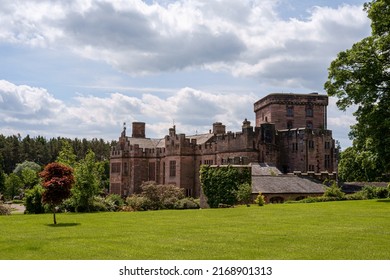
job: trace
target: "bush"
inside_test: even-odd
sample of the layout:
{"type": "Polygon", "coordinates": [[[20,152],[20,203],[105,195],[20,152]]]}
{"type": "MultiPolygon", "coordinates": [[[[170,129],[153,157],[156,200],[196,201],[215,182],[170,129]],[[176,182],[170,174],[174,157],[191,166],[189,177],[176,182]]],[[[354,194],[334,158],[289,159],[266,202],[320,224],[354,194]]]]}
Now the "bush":
{"type": "Polygon", "coordinates": [[[259,193],[255,200],[255,203],[260,206],[264,206],[265,204],[265,199],[264,195],[261,194],[263,193],[259,193]]]}
{"type": "Polygon", "coordinates": [[[337,182],[333,182],[333,184],[329,187],[327,187],[323,196],[325,197],[332,198],[343,199],[345,195],[344,192],[342,192],[341,188],[335,183],[337,182]]]}
{"type": "Polygon", "coordinates": [[[184,197],[184,193],[182,188],[172,185],[158,185],[154,182],[144,182],[141,187],[142,191],[141,196],[145,197],[149,201],[143,206],[147,206],[147,210],[171,209],[175,208],[174,207],[176,202],[184,197]]]}
{"type": "Polygon", "coordinates": [[[38,214],[45,213],[45,208],[43,203],[42,202],[42,195],[45,190],[44,189],[41,185],[36,185],[31,189],[26,191],[25,196],[25,200],[24,204],[26,208],[26,213],[29,214],[38,214]]]}
{"type": "Polygon", "coordinates": [[[244,183],[239,185],[237,190],[236,193],[236,198],[238,203],[249,205],[251,197],[252,189],[251,185],[248,183],[244,183]]]}
{"type": "Polygon", "coordinates": [[[120,195],[116,194],[109,194],[105,199],[106,204],[111,206],[112,204],[113,211],[119,211],[124,205],[124,201],[121,197],[120,195]]]}
{"type": "Polygon", "coordinates": [[[192,198],[184,198],[177,201],[174,206],[175,209],[199,209],[200,207],[199,202],[195,200],[192,198]]]}
{"type": "Polygon", "coordinates": [[[9,215],[11,214],[11,210],[10,207],[7,206],[1,203],[0,204],[0,215],[9,215]]]}
{"type": "Polygon", "coordinates": [[[142,211],[149,210],[152,204],[150,200],[148,198],[138,195],[132,195],[126,199],[126,203],[128,207],[125,207],[124,210],[131,211],[142,211]]]}
{"type": "Polygon", "coordinates": [[[367,199],[375,199],[388,198],[390,194],[390,190],[388,186],[387,188],[381,187],[365,186],[362,190],[367,199]]]}

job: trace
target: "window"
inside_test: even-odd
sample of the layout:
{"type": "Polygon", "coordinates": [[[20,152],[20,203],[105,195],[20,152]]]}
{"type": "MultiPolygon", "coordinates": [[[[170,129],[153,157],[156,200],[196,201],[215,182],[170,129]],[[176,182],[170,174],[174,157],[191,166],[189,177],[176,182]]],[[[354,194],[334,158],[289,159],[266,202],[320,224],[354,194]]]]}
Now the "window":
{"type": "Polygon", "coordinates": [[[294,121],[290,120],[288,121],[287,122],[287,129],[292,129],[293,127],[293,122],[294,121]]]}
{"type": "Polygon", "coordinates": [[[112,163],[111,166],[111,173],[120,173],[121,171],[121,163],[112,163]]]}
{"type": "Polygon", "coordinates": [[[310,171],[314,171],[314,165],[310,165],[308,166],[309,170],[310,171]]]}
{"type": "Polygon", "coordinates": [[[155,172],[156,170],[155,169],[156,165],[155,162],[150,162],[149,165],[149,180],[152,181],[156,181],[156,175],[155,177],[156,172],[155,172]]]}
{"type": "Polygon", "coordinates": [[[293,106],[289,105],[287,105],[286,108],[286,115],[289,117],[293,117],[294,115],[293,106]]]}
{"type": "Polygon", "coordinates": [[[306,107],[306,117],[313,117],[313,106],[310,104],[309,103],[306,107]]]}
{"type": "Polygon", "coordinates": [[[306,128],[311,129],[313,129],[313,123],[311,121],[307,121],[306,124],[306,128]]]}
{"type": "Polygon", "coordinates": [[[295,142],[293,143],[292,144],[292,150],[294,151],[298,151],[298,144],[299,143],[295,142]]]}
{"type": "Polygon", "coordinates": [[[329,163],[331,163],[330,160],[330,155],[325,155],[325,160],[324,164],[325,168],[329,168],[331,164],[329,163]]]}
{"type": "Polygon", "coordinates": [[[325,143],[325,149],[330,149],[330,143],[331,142],[327,141],[325,143]]]}
{"type": "Polygon", "coordinates": [[[128,165],[126,161],[123,165],[123,171],[124,175],[128,175],[128,165]]]}
{"type": "Polygon", "coordinates": [[[186,197],[192,197],[192,189],[185,189],[186,195],[186,197]]]}
{"type": "Polygon", "coordinates": [[[176,175],[176,161],[171,161],[169,162],[170,174],[169,172],[170,176],[171,177],[175,177],[176,175]]]}
{"type": "Polygon", "coordinates": [[[205,160],[204,163],[206,165],[213,165],[213,160],[205,160]]]}
{"type": "Polygon", "coordinates": [[[314,141],[313,140],[309,140],[308,143],[308,147],[311,149],[315,148],[314,147],[314,141]]]}

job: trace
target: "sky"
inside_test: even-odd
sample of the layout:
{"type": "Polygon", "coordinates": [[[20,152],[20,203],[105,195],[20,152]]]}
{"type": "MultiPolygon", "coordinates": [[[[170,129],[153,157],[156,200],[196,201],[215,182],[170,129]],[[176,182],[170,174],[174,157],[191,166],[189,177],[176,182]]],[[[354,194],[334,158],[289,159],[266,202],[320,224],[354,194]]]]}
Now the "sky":
{"type": "MultiPolygon", "coordinates": [[[[7,135],[58,137],[117,140],[125,122],[130,135],[132,121],[146,122],[146,137],[163,138],[174,123],[177,132],[191,135],[209,132],[214,122],[222,122],[229,131],[240,131],[244,118],[255,124],[253,103],[270,93],[305,93],[318,92],[325,95],[324,84],[327,79],[327,69],[339,52],[351,48],[352,44],[370,35],[370,23],[363,9],[363,0],[312,0],[207,0],[157,0],[151,1],[129,0],[50,0],[2,0],[0,7],[0,134],[7,135]]],[[[351,145],[348,135],[349,129],[355,122],[352,108],[344,112],[337,109],[335,98],[329,98],[328,127],[343,149],[351,145]]]]}

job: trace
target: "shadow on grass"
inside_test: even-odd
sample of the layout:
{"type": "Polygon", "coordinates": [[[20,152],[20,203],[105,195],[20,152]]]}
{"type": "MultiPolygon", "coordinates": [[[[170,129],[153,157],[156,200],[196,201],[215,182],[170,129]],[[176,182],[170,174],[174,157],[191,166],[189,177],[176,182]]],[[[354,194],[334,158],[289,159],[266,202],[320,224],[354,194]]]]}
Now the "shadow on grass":
{"type": "Polygon", "coordinates": [[[46,226],[53,227],[70,227],[82,225],[79,223],[59,223],[57,224],[46,224],[46,226]]]}
{"type": "Polygon", "coordinates": [[[381,199],[377,200],[377,202],[381,202],[390,203],[390,199],[381,199]]]}

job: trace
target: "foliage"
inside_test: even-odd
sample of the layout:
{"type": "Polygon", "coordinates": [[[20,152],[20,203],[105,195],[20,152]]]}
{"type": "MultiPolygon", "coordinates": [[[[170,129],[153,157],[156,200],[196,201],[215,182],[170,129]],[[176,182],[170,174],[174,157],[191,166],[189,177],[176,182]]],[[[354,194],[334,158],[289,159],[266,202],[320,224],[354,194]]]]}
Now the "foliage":
{"type": "Polygon", "coordinates": [[[259,193],[255,200],[255,203],[260,206],[264,206],[265,204],[265,199],[264,195],[261,194],[263,193],[259,193]]]}
{"type": "Polygon", "coordinates": [[[29,214],[40,214],[45,212],[45,210],[44,206],[42,202],[42,195],[45,190],[44,189],[41,185],[36,185],[31,189],[27,190],[25,194],[25,199],[24,204],[26,208],[26,213],[29,214]]]}
{"type": "Polygon", "coordinates": [[[45,189],[43,193],[42,199],[43,203],[49,204],[53,212],[53,216],[54,224],[56,224],[55,207],[59,205],[64,199],[68,198],[71,194],[71,189],[74,183],[73,169],[65,165],[58,163],[49,163],[40,174],[43,181],[42,184],[45,189]]]}
{"type": "Polygon", "coordinates": [[[345,195],[344,192],[342,192],[341,188],[338,186],[336,182],[332,182],[334,183],[329,187],[326,187],[326,189],[323,196],[326,197],[336,198],[339,199],[343,199],[345,195]]]}
{"type": "Polygon", "coordinates": [[[249,205],[251,197],[252,192],[252,188],[250,184],[246,182],[247,183],[240,184],[236,192],[236,198],[238,203],[245,204],[249,205]]]}
{"type": "Polygon", "coordinates": [[[123,210],[130,211],[145,211],[149,209],[151,203],[149,199],[143,196],[139,195],[134,195],[127,197],[126,201],[127,207],[123,210]]]}
{"type": "Polygon", "coordinates": [[[93,151],[89,150],[84,159],[77,163],[75,169],[75,185],[72,191],[73,198],[76,203],[76,212],[91,212],[94,199],[101,191],[100,179],[100,175],[97,168],[97,164],[95,160],[95,155],[93,151]]]}
{"type": "Polygon", "coordinates": [[[121,209],[124,205],[125,202],[124,201],[121,197],[120,195],[116,194],[109,194],[105,199],[106,203],[112,205],[113,205],[113,211],[117,211],[121,209]]]}
{"type": "Polygon", "coordinates": [[[181,188],[174,185],[158,185],[152,181],[142,183],[141,187],[142,191],[141,195],[147,199],[148,203],[148,210],[171,209],[173,209],[176,202],[184,197],[184,190],[181,188]]]}
{"type": "Polygon", "coordinates": [[[13,197],[19,195],[21,192],[21,188],[23,187],[23,183],[22,181],[16,174],[12,173],[5,177],[5,191],[4,196],[9,199],[13,199],[13,197]]]}
{"type": "Polygon", "coordinates": [[[11,210],[10,207],[9,207],[5,205],[1,202],[0,203],[0,215],[9,215],[11,214],[11,210]]]}
{"type": "Polygon", "coordinates": [[[76,161],[84,158],[89,149],[91,149],[96,153],[96,158],[100,161],[107,160],[110,155],[110,148],[115,142],[108,143],[102,139],[97,139],[95,138],[91,140],[83,139],[71,139],[60,137],[47,139],[41,136],[33,137],[27,136],[23,138],[19,135],[5,136],[0,134],[0,155],[0,165],[5,173],[8,174],[12,173],[18,163],[26,161],[33,161],[42,166],[46,165],[57,160],[63,144],[65,141],[71,145],[76,156],[76,161]]]}
{"type": "Polygon", "coordinates": [[[200,204],[199,201],[195,200],[196,199],[185,197],[187,198],[183,198],[177,201],[174,206],[174,209],[198,209],[200,208],[200,204]]]}
{"type": "Polygon", "coordinates": [[[22,170],[22,172],[21,177],[24,184],[24,187],[28,189],[37,184],[38,182],[39,184],[39,179],[38,172],[34,170],[29,168],[26,168],[22,170]]]}
{"type": "Polygon", "coordinates": [[[22,178],[22,174],[23,170],[27,169],[35,171],[37,173],[41,171],[42,169],[40,165],[34,162],[30,161],[25,161],[22,163],[18,163],[13,171],[13,172],[21,178],[22,178]]]}
{"type": "Polygon", "coordinates": [[[246,169],[241,170],[237,168],[231,166],[213,167],[206,165],[202,165],[200,171],[200,175],[201,185],[204,193],[207,198],[207,202],[211,208],[216,208],[220,204],[234,205],[237,201],[236,194],[239,185],[245,183],[250,183],[250,171],[246,169]]]}
{"type": "MultiPolygon", "coordinates": [[[[355,104],[358,108],[354,114],[358,122],[351,127],[350,136],[353,140],[353,149],[358,153],[369,152],[370,177],[381,177],[383,173],[389,173],[390,167],[390,137],[386,137],[390,134],[390,53],[390,2],[386,0],[374,0],[364,5],[371,22],[372,31],[370,36],[354,44],[351,49],[340,52],[329,68],[328,80],[325,84],[325,89],[329,95],[338,98],[337,105],[342,111],[355,104]],[[373,176],[371,171],[376,171],[373,176]]],[[[367,167],[362,166],[358,169],[367,170],[367,167]]],[[[343,171],[343,176],[348,175],[347,171],[343,171]]]]}
{"type": "Polygon", "coordinates": [[[62,147],[57,157],[56,162],[58,162],[68,166],[74,168],[76,163],[76,156],[74,152],[74,150],[69,141],[63,140],[62,143],[62,147]]]}

